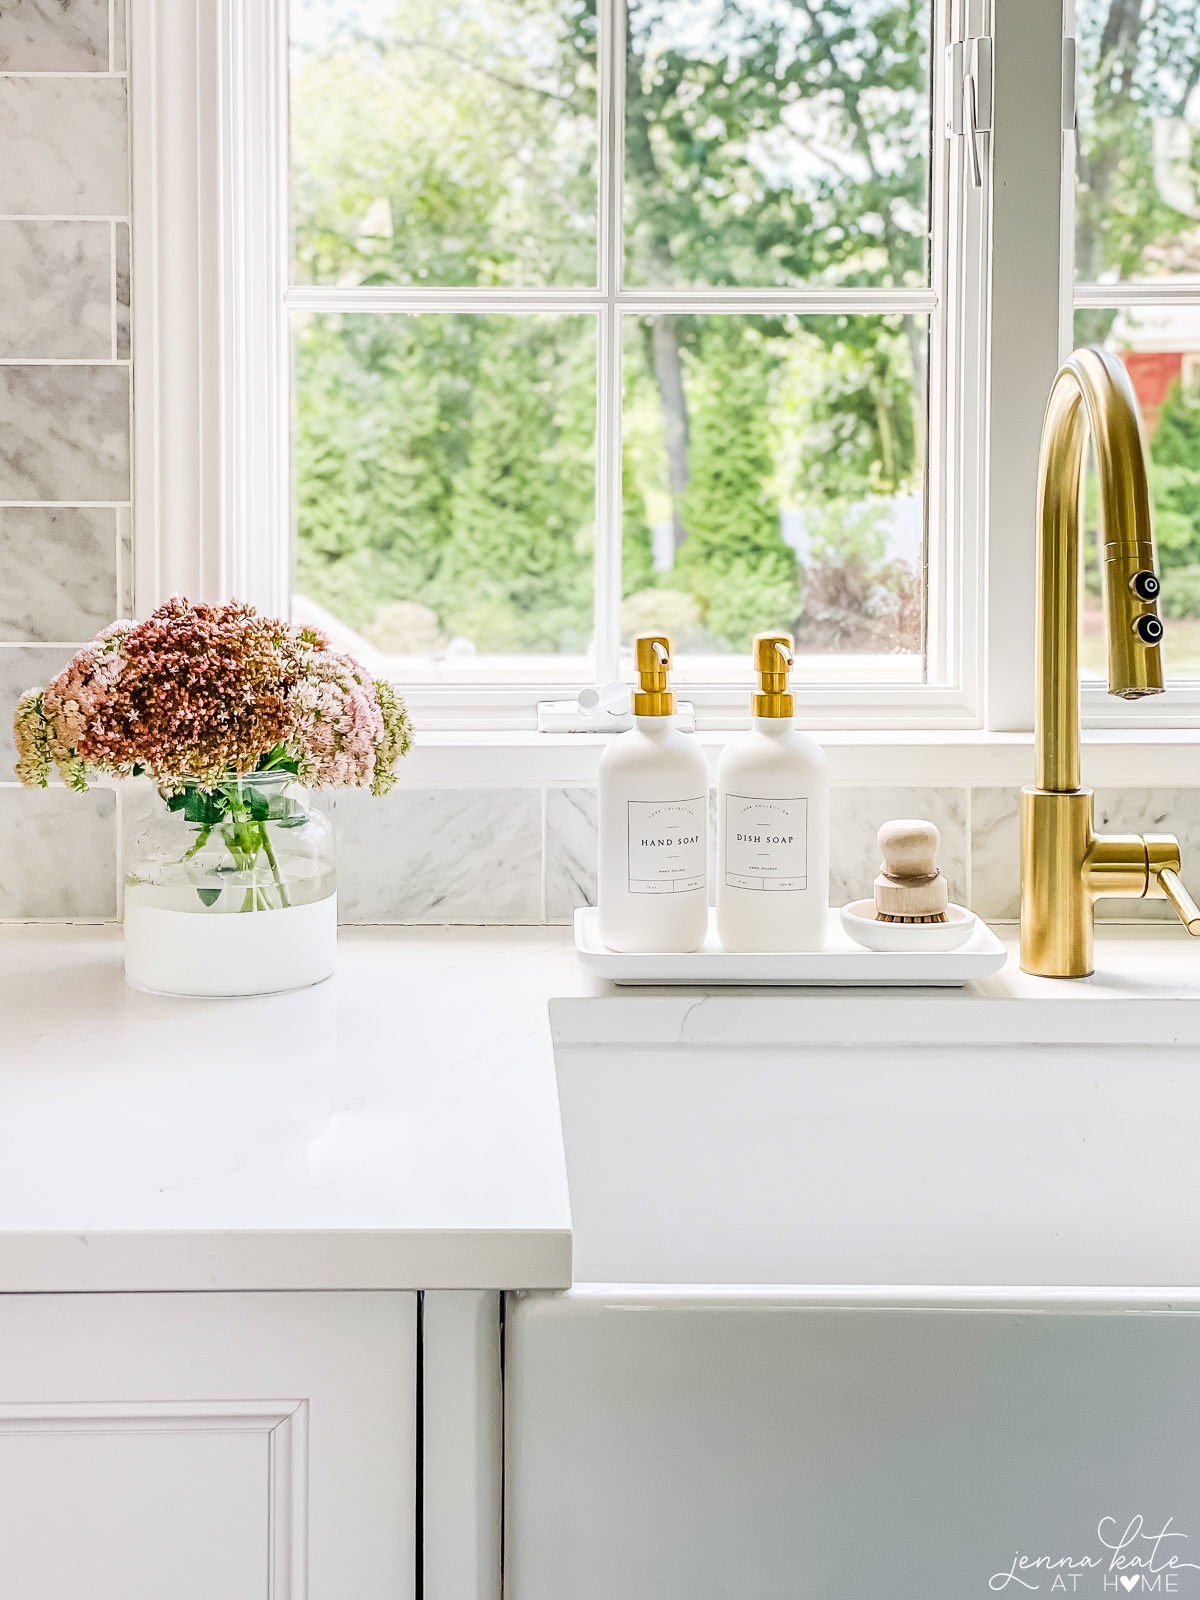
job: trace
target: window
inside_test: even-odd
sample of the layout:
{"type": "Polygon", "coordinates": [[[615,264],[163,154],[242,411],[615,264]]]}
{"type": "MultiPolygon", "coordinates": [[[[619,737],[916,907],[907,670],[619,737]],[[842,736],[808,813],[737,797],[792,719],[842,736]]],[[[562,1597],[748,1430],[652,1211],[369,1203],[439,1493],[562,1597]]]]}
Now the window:
{"type": "MultiPolygon", "coordinates": [[[[1178,703],[1186,703],[1200,686],[1200,187],[1200,11],[1195,0],[1165,0],[1137,7],[1122,0],[1077,0],[1078,124],[1074,194],[1074,344],[1106,344],[1125,361],[1138,398],[1147,439],[1165,619],[1164,665],[1178,703]]],[[[1095,506],[1089,496],[1086,521],[1091,556],[1086,577],[1082,670],[1086,681],[1106,676],[1105,639],[1095,554],[1095,506]]]]}
{"type": "Polygon", "coordinates": [[[292,288],[297,611],[378,649],[427,717],[518,698],[630,673],[632,633],[664,626],[676,640],[677,679],[710,716],[743,703],[752,633],[785,626],[797,634],[799,677],[839,715],[979,719],[969,637],[982,528],[973,460],[979,419],[946,399],[961,363],[982,380],[980,305],[962,276],[963,240],[984,213],[979,197],[949,203],[949,172],[961,183],[961,153],[930,133],[950,10],[918,0],[629,0],[353,0],[291,0],[292,288]]]}

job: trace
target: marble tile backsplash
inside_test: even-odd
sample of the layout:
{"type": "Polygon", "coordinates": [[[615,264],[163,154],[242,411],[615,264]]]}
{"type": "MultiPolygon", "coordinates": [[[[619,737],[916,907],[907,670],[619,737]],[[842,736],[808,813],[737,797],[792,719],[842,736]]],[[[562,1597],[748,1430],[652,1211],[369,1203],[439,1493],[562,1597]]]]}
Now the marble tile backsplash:
{"type": "Polygon", "coordinates": [[[119,610],[118,555],[118,512],[110,507],[0,507],[0,641],[29,642],[86,641],[113,621],[119,610]]]}
{"type": "Polygon", "coordinates": [[[113,920],[117,915],[117,861],[116,798],[112,790],[94,790],[83,796],[58,786],[43,792],[12,788],[0,789],[0,920],[113,920]]]}
{"type": "Polygon", "coordinates": [[[6,0],[0,8],[0,71],[11,73],[34,72],[107,72],[109,68],[109,0],[6,0]]]}
{"type": "Polygon", "coordinates": [[[130,495],[129,431],[129,371],[125,365],[8,365],[0,366],[0,501],[126,502],[130,495]]]}
{"type": "Polygon", "coordinates": [[[0,221],[0,358],[109,360],[113,353],[112,225],[104,221],[0,221]]]}
{"type": "Polygon", "coordinates": [[[129,142],[125,0],[0,0],[0,424],[0,918],[111,918],[118,915],[118,814],[136,795],[100,789],[81,797],[58,786],[38,794],[21,790],[13,777],[12,708],[23,689],[44,683],[103,626],[133,610],[130,492],[130,323],[129,142]]]}
{"type": "MultiPolygon", "coordinates": [[[[346,924],[568,924],[577,907],[596,903],[597,794],[593,787],[406,789],[403,785],[382,801],[357,791],[317,796],[337,829],[340,916],[346,924]]],[[[970,905],[990,922],[1015,922],[1018,914],[1019,837],[1017,788],[835,787],[831,836],[831,905],[868,895],[879,864],[875,836],[880,823],[898,815],[931,818],[943,832],[941,860],[955,901],[970,905]]],[[[79,798],[57,787],[36,795],[0,786],[0,863],[0,918],[112,916],[108,887],[116,854],[114,814],[108,790],[79,798]]],[[[1118,831],[1175,832],[1182,841],[1188,887],[1200,899],[1200,789],[1097,791],[1097,827],[1118,831]]],[[[49,678],[70,652],[30,645],[0,650],[3,766],[13,761],[8,711],[21,687],[49,678]]],[[[1098,921],[1173,920],[1167,903],[1112,900],[1097,903],[1098,921]]],[[[119,785],[125,838],[152,799],[143,784],[119,785]]]]}
{"type": "Polygon", "coordinates": [[[335,792],[319,798],[337,828],[339,914],[345,922],[485,923],[539,923],[542,919],[542,795],[538,789],[449,789],[414,791],[401,787],[382,800],[360,791],[335,792]]]}
{"type": "Polygon", "coordinates": [[[125,217],[128,213],[128,115],[126,83],[122,77],[80,76],[0,76],[0,143],[6,154],[0,165],[0,214],[7,216],[58,216],[125,217]]]}

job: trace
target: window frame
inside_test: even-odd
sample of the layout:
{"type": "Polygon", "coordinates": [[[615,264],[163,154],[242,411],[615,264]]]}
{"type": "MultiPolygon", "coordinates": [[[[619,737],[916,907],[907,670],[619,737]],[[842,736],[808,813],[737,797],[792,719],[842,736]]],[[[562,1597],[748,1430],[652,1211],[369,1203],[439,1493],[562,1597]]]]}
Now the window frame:
{"type": "MultiPolygon", "coordinates": [[[[1196,285],[1173,284],[1170,279],[1116,283],[1076,282],[1074,272],[1076,139],[1078,86],[1076,39],[1076,0],[1062,0],[1064,49],[1063,108],[1060,245],[1060,321],[1059,360],[1065,360],[1074,349],[1074,312],[1086,308],[1106,309],[1167,304],[1200,304],[1200,291],[1196,285]]],[[[1139,701],[1126,701],[1110,695],[1102,683],[1084,681],[1081,685],[1081,724],[1084,729],[1134,732],[1138,729],[1191,729],[1200,727],[1200,680],[1170,680],[1163,694],[1139,701]]]]}
{"type": "MultiPolygon", "coordinates": [[[[803,693],[803,721],[814,728],[894,730],[902,741],[926,729],[934,739],[967,732],[1029,733],[1034,699],[1034,493],[1042,411],[1072,321],[1073,136],[1061,127],[1061,48],[1074,29],[1067,0],[933,0],[930,289],[923,291],[679,291],[669,301],[721,309],[882,309],[931,305],[930,375],[928,682],[907,687],[825,686],[803,693]],[[963,139],[943,138],[944,47],[983,34],[994,39],[996,133],[979,136],[983,188],[968,184],[963,139]]],[[[292,547],[289,306],[334,309],[344,290],[288,286],[287,0],[130,0],[134,303],[135,609],[142,617],[173,592],[218,601],[236,595],[278,615],[288,610],[292,547]]],[[[591,291],[358,290],[408,308],[603,310],[611,334],[621,313],[664,303],[660,291],[618,289],[620,229],[609,226],[608,279],[591,291]]],[[[544,685],[405,689],[420,727],[470,733],[533,728],[536,701],[556,692],[544,685]]],[[[1133,708],[1084,686],[1085,724],[1104,729],[1200,726],[1200,690],[1176,690],[1133,708]]],[[[693,691],[701,726],[734,726],[745,717],[745,693],[693,691]]],[[[600,43],[609,74],[623,71],[622,18],[614,6],[600,43]]],[[[614,537],[596,585],[612,618],[620,596],[613,569],[614,537]]],[[[600,130],[611,152],[623,144],[623,107],[615,94],[600,130]]],[[[621,453],[610,444],[603,515],[613,519],[621,453]]],[[[602,373],[597,405],[619,418],[620,395],[602,373]]],[[[611,221],[618,198],[611,180],[599,199],[611,221]]]]}
{"type": "MultiPolygon", "coordinates": [[[[963,517],[957,518],[954,538],[947,533],[949,506],[955,499],[978,528],[980,508],[947,479],[946,463],[961,461],[966,443],[949,421],[948,394],[969,385],[967,370],[953,384],[950,364],[955,358],[977,373],[982,367],[984,328],[977,281],[950,282],[953,264],[965,251],[945,238],[951,226],[965,235],[985,226],[986,203],[950,205],[951,170],[961,184],[962,156],[940,137],[944,46],[951,40],[949,0],[934,0],[931,57],[930,286],[923,289],[660,289],[626,286],[622,200],[624,153],[625,0],[601,0],[598,9],[598,130],[597,283],[591,288],[476,289],[395,287],[288,286],[282,293],[287,312],[483,312],[589,314],[597,319],[597,456],[595,594],[597,679],[604,683],[619,676],[618,651],[621,592],[621,318],[642,313],[911,312],[929,317],[929,458],[926,491],[928,559],[926,679],[921,685],[823,684],[804,688],[804,719],[814,726],[978,726],[978,663],[963,642],[973,631],[963,626],[962,599],[977,589],[973,559],[979,539],[966,537],[963,517]]],[[[415,686],[399,682],[410,706],[425,727],[528,726],[539,700],[570,694],[584,685],[415,686]]],[[[701,724],[718,727],[745,717],[745,690],[688,686],[680,690],[695,704],[701,724]]]]}

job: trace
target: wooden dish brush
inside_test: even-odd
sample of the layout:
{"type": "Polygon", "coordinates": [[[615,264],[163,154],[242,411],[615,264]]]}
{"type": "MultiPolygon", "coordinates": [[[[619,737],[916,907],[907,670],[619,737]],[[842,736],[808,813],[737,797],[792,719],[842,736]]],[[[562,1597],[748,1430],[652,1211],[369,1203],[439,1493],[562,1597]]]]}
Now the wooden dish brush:
{"type": "Polygon", "coordinates": [[[941,840],[939,829],[931,822],[913,819],[898,819],[887,822],[878,830],[877,841],[882,855],[881,870],[874,883],[876,921],[905,923],[943,923],[947,922],[948,884],[935,863],[941,840]]]}

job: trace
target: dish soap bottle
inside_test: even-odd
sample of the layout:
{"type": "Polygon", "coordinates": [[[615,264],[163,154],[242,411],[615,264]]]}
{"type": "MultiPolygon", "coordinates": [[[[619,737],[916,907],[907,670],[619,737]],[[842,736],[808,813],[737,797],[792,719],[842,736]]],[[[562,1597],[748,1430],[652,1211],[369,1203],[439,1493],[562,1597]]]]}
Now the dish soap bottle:
{"type": "Polygon", "coordinates": [[[817,742],[794,728],[795,699],[789,688],[793,641],[786,633],[764,633],[755,637],[752,659],[761,684],[752,697],[752,728],[729,743],[721,754],[717,772],[718,810],[717,928],[723,948],[739,951],[788,952],[818,951],[824,944],[828,911],[829,795],[826,757],[817,742]]]}
{"type": "Polygon", "coordinates": [[[669,690],[670,642],[665,634],[644,634],[635,639],[635,658],[641,686],[633,695],[634,728],[617,736],[603,753],[599,769],[598,893],[600,938],[609,949],[626,952],[686,952],[703,946],[708,928],[707,866],[709,765],[695,738],[675,728],[675,695],[669,690]]]}

